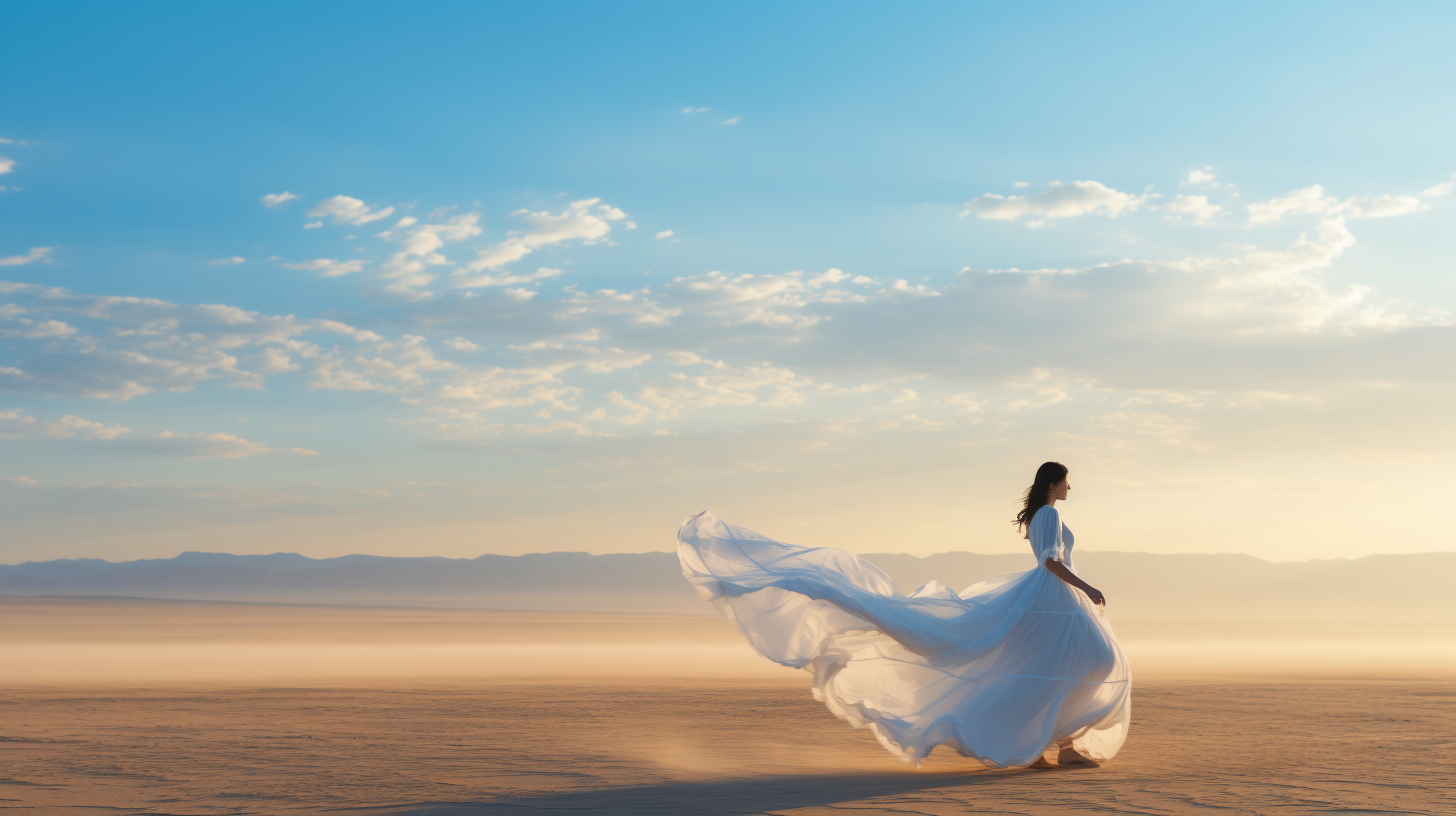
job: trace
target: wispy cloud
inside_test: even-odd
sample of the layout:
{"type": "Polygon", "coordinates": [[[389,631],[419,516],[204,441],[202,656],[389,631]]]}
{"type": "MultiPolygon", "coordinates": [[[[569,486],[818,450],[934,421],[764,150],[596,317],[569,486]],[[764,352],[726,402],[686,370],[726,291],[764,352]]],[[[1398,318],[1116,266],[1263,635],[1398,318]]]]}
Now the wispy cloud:
{"type": "Polygon", "coordinates": [[[272,209],[280,209],[285,206],[291,201],[300,197],[288,191],[277,193],[265,194],[258,200],[266,207],[272,209]]]}
{"type": "Polygon", "coordinates": [[[1383,218],[1404,215],[1430,209],[1434,199],[1447,195],[1452,189],[1452,183],[1445,182],[1430,187],[1415,195],[1401,195],[1353,196],[1342,199],[1328,194],[1323,185],[1317,184],[1291,191],[1283,196],[1249,204],[1247,208],[1250,224],[1271,224],[1287,217],[1302,215],[1337,216],[1352,219],[1383,218]]]}
{"type": "Polygon", "coordinates": [[[1200,168],[1195,168],[1188,173],[1184,181],[1180,183],[1180,186],[1189,186],[1218,187],[1225,186],[1217,181],[1217,176],[1212,166],[1200,168]]]}
{"type": "Polygon", "coordinates": [[[343,261],[327,258],[321,258],[302,262],[292,263],[283,263],[285,267],[297,270],[318,272],[320,277],[337,277],[359,272],[363,269],[367,262],[363,260],[353,260],[343,261]]]}
{"type": "Polygon", "coordinates": [[[200,434],[175,433],[164,431],[154,436],[144,437],[127,437],[119,439],[113,445],[117,450],[132,453],[202,459],[237,459],[256,455],[281,453],[308,456],[318,455],[315,451],[303,448],[275,448],[263,443],[252,442],[238,436],[224,433],[200,434]]]}
{"type": "Polygon", "coordinates": [[[470,211],[436,223],[422,223],[414,217],[401,218],[391,229],[379,233],[379,237],[398,243],[400,248],[384,265],[384,277],[388,282],[385,289],[392,294],[412,299],[426,296],[425,289],[439,277],[430,269],[447,265],[449,260],[438,251],[448,242],[462,241],[483,234],[479,225],[480,213],[470,211]]]}
{"type": "Polygon", "coordinates": [[[0,411],[0,438],[48,437],[54,439],[115,439],[130,433],[132,429],[117,425],[109,426],[72,415],[66,415],[54,420],[41,420],[21,410],[0,411]]]}
{"type": "Polygon", "coordinates": [[[454,285],[458,287],[489,286],[488,276],[474,276],[469,273],[498,268],[518,260],[541,248],[577,241],[588,244],[604,240],[612,232],[612,222],[626,220],[626,214],[618,208],[602,203],[600,197],[571,202],[561,213],[519,211],[515,214],[525,222],[526,228],[502,242],[480,250],[477,258],[458,273],[454,285]]]}
{"type": "Polygon", "coordinates": [[[180,434],[167,431],[147,436],[134,435],[132,429],[119,425],[110,425],[69,415],[49,420],[40,419],[22,410],[0,411],[0,439],[39,438],[103,443],[105,448],[123,452],[177,456],[189,458],[237,458],[266,453],[289,453],[313,456],[316,452],[300,448],[280,449],[224,433],[202,434],[180,434]]]}
{"type": "Polygon", "coordinates": [[[1095,181],[1074,181],[1068,184],[1053,180],[1046,190],[1030,194],[1006,196],[990,193],[984,194],[966,203],[961,217],[973,215],[981,219],[1014,220],[1029,217],[1038,224],[1045,220],[1079,217],[1096,214],[1114,217],[1137,210],[1147,199],[1146,195],[1135,195],[1117,190],[1095,181]]]}
{"type": "Polygon", "coordinates": [[[35,262],[44,263],[52,263],[51,253],[54,247],[33,247],[28,253],[21,255],[14,255],[6,257],[0,257],[0,267],[11,266],[19,266],[35,262]]]}
{"type": "Polygon", "coordinates": [[[331,219],[335,224],[363,225],[384,219],[393,214],[394,210],[392,206],[376,209],[372,208],[362,200],[343,195],[338,195],[320,202],[306,213],[311,217],[331,219]]]}
{"type": "Polygon", "coordinates": [[[1208,197],[1201,195],[1180,195],[1175,196],[1164,205],[1168,212],[1176,216],[1183,216],[1201,224],[1209,222],[1225,209],[1222,206],[1210,203],[1208,197]]]}
{"type": "MultiPolygon", "coordinates": [[[[581,199],[558,211],[519,211],[521,230],[482,249],[467,267],[450,247],[485,234],[480,213],[445,210],[424,218],[405,216],[378,233],[388,253],[375,261],[322,258],[288,265],[327,276],[380,269],[376,281],[432,295],[398,304],[389,321],[366,327],[345,322],[141,298],[96,296],[28,284],[0,283],[0,387],[15,392],[119,401],[211,383],[263,389],[278,377],[323,390],[397,401],[399,425],[446,438],[676,433],[703,424],[740,429],[753,422],[821,421],[825,434],[933,433],[981,422],[1033,427],[1042,413],[1100,405],[1082,431],[1119,444],[1207,445],[1203,416],[1215,411],[1272,411],[1308,399],[1335,400],[1316,372],[1335,366],[1352,378],[1406,383],[1414,373],[1353,352],[1413,338],[1413,330],[1451,331],[1448,313],[1381,295],[1372,285],[1342,283],[1330,272],[1355,243],[1349,212],[1370,212],[1382,197],[1325,203],[1314,228],[1259,246],[1236,245],[1179,258],[1115,259],[1080,266],[972,270],[935,283],[845,271],[703,272],[635,288],[542,285],[565,276],[561,266],[510,267],[544,248],[606,243],[627,216],[599,199],[581,199]],[[1295,396],[1279,403],[1249,396],[1275,390],[1295,396]]],[[[1020,218],[1126,213],[1137,207],[1213,224],[1226,212],[1206,194],[1180,194],[1159,202],[1108,188],[1063,185],[1019,198],[1020,218]]],[[[188,456],[240,456],[274,449],[228,435],[126,434],[114,438],[119,450],[188,456]]]]}

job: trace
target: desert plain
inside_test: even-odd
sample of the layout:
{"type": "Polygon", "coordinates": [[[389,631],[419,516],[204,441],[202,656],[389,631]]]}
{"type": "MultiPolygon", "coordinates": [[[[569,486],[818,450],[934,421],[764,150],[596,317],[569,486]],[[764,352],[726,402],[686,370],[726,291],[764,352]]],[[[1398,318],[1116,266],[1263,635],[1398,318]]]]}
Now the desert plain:
{"type": "Polygon", "coordinates": [[[0,808],[20,813],[264,814],[342,812],[390,814],[1041,814],[1064,813],[1436,814],[1456,812],[1456,630],[1446,627],[1115,621],[1135,669],[1134,726],[1122,754],[1098,768],[992,771],[950,752],[937,752],[919,769],[890,757],[867,732],[845,726],[810,697],[808,675],[768,663],[748,649],[731,625],[711,615],[418,609],[91,598],[0,598],[0,808]]]}

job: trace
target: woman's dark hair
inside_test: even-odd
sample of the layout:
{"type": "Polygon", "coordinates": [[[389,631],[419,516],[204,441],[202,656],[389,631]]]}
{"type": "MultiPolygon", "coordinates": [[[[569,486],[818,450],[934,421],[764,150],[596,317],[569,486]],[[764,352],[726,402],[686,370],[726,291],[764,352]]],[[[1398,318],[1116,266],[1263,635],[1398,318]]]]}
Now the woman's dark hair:
{"type": "Polygon", "coordinates": [[[1058,462],[1045,462],[1037,469],[1032,486],[1027,489],[1023,496],[1024,505],[1013,521],[1019,528],[1027,527],[1038,510],[1048,504],[1048,496],[1051,486],[1060,482],[1067,477],[1068,469],[1058,462]]]}

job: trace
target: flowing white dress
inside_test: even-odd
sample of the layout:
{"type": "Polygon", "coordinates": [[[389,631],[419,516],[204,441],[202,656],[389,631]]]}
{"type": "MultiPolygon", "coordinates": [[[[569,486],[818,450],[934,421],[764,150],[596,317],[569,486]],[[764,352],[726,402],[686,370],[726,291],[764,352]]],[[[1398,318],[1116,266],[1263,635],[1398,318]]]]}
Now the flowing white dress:
{"type": "Polygon", "coordinates": [[[680,528],[678,553],[685,577],[771,661],[813,672],[815,698],[856,727],[868,727],[889,751],[916,765],[938,745],[947,745],[994,768],[1033,764],[1051,745],[1070,736],[1074,750],[1093,760],[1111,759],[1126,738],[1130,711],[1131,669],[1101,609],[1044,567],[1046,558],[1055,558],[1075,571],[1071,556],[1074,539],[1053,506],[1039,509],[1027,531],[1038,565],[1029,571],[988,579],[957,594],[934,580],[907,596],[876,566],[841,549],[799,547],[773,540],[704,512],[688,519],[680,528]]]}

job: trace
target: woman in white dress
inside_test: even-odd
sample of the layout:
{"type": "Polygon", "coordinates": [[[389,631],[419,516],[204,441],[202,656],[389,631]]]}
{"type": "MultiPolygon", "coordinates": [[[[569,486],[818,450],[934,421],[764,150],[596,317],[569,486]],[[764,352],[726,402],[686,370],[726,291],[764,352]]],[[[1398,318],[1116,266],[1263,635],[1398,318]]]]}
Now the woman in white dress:
{"type": "Polygon", "coordinates": [[[685,578],[728,619],[736,623],[759,653],[779,663],[813,673],[813,696],[850,724],[870,729],[889,751],[915,765],[941,744],[992,767],[1053,767],[1042,755],[1055,745],[1059,764],[1086,764],[1112,758],[1126,738],[1130,708],[1131,669],[1107,622],[1103,594],[1078,577],[1072,559],[1073,537],[1054,505],[1068,496],[1067,468],[1051,461],[1039,468],[1015,522],[1024,529],[1038,563],[1032,570],[982,581],[957,594],[934,580],[906,597],[879,568],[841,549],[795,547],[721,521],[706,511],[687,520],[680,529],[678,551],[685,578]]]}

